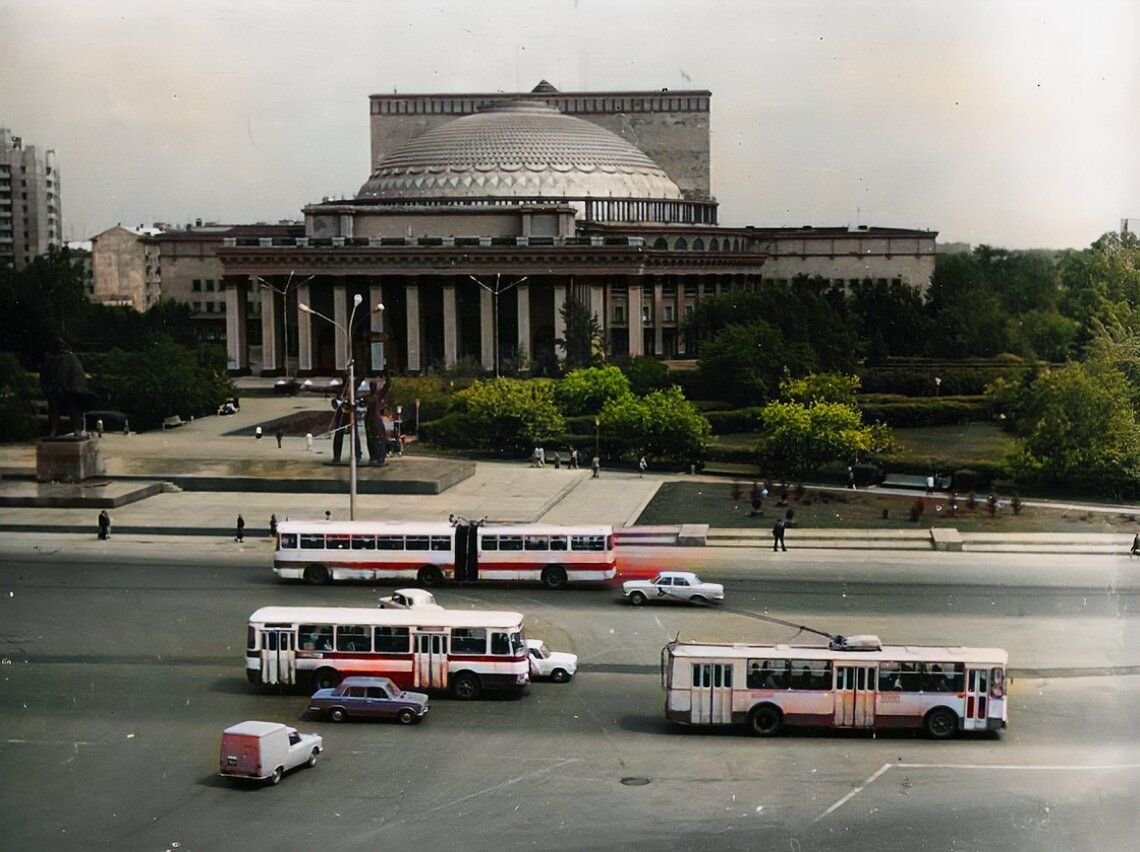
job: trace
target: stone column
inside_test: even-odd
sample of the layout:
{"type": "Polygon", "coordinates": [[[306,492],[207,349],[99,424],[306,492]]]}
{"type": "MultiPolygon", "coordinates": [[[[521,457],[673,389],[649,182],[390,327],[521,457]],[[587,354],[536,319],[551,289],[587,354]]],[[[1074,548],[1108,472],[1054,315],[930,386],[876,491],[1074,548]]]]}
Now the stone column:
{"type": "MultiPolygon", "coordinates": [[[[566,301],[567,289],[565,285],[555,285],[553,289],[554,331],[556,339],[565,339],[566,329],[562,309],[566,301]]],[[[556,345],[555,350],[558,360],[565,360],[567,353],[564,346],[556,345]]]]}
{"type": "Polygon", "coordinates": [[[663,286],[661,280],[655,280],[653,284],[653,302],[651,313],[654,325],[654,355],[661,357],[664,351],[663,344],[663,286]]]}
{"type": "Polygon", "coordinates": [[[335,367],[338,373],[347,370],[348,339],[346,333],[349,316],[347,300],[347,287],[343,284],[336,284],[333,289],[334,310],[332,318],[335,324],[335,367]]]}
{"type": "MultiPolygon", "coordinates": [[[[304,374],[311,373],[313,368],[312,345],[312,327],[313,317],[307,313],[298,310],[297,314],[298,324],[298,372],[304,374]]],[[[299,304],[310,304],[310,286],[307,282],[297,287],[297,300],[299,304]]]]}
{"type": "Polygon", "coordinates": [[[456,285],[453,281],[442,285],[443,329],[444,359],[445,367],[449,369],[454,367],[457,361],[458,341],[457,302],[456,301],[456,285]]]}
{"type": "MultiPolygon", "coordinates": [[[[261,375],[266,376],[275,375],[278,368],[278,351],[276,331],[277,323],[276,300],[278,295],[272,289],[265,287],[260,290],[261,304],[262,360],[261,375]]],[[[251,275],[250,288],[256,287],[256,283],[251,275]]]]}
{"type": "Polygon", "coordinates": [[[644,354],[643,342],[642,295],[642,286],[640,278],[630,277],[628,281],[628,300],[629,356],[640,356],[644,354]]]}
{"type": "Polygon", "coordinates": [[[244,373],[248,368],[248,356],[246,327],[247,297],[245,285],[231,281],[226,283],[225,299],[226,307],[226,338],[228,361],[228,371],[232,373],[244,373]]]}
{"type": "Polygon", "coordinates": [[[497,331],[495,325],[496,319],[493,301],[494,297],[491,291],[480,285],[479,289],[480,299],[480,334],[481,364],[485,370],[494,371],[496,364],[495,350],[497,331]]]}
{"type": "Polygon", "coordinates": [[[597,319],[601,329],[603,345],[608,349],[610,345],[610,319],[605,312],[605,286],[592,284],[589,287],[589,308],[591,312],[597,319]]]}
{"type": "MultiPolygon", "coordinates": [[[[372,284],[369,291],[370,331],[375,335],[384,333],[387,326],[385,311],[376,308],[383,303],[383,284],[372,284]]],[[[371,342],[370,347],[370,359],[372,371],[377,373],[385,369],[387,356],[387,341],[382,339],[371,342]]]]}
{"type": "Polygon", "coordinates": [[[517,285],[518,323],[518,342],[520,361],[525,357],[525,361],[529,363],[533,357],[531,342],[530,315],[529,284],[523,283],[517,285]]]}
{"type": "Polygon", "coordinates": [[[412,372],[421,371],[420,311],[418,292],[418,284],[414,281],[405,285],[406,298],[407,350],[407,371],[412,372]]]}

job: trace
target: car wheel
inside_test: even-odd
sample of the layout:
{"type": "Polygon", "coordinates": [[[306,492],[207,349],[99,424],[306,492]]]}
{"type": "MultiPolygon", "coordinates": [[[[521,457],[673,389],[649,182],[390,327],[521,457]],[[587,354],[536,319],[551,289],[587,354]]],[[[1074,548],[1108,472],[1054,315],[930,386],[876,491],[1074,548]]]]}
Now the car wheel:
{"type": "Polygon", "coordinates": [[[311,753],[309,760],[307,762],[307,766],[311,768],[316,766],[318,761],[319,749],[314,748],[311,753]]]}
{"type": "Polygon", "coordinates": [[[477,676],[470,672],[461,672],[455,678],[452,685],[452,689],[455,697],[461,700],[471,700],[477,698],[480,692],[480,684],[477,676]]]}
{"type": "Polygon", "coordinates": [[[345,709],[340,707],[336,707],[329,710],[328,715],[330,720],[337,723],[343,722],[346,718],[347,715],[345,709]]]}
{"type": "Polygon", "coordinates": [[[404,708],[399,711],[397,718],[401,724],[408,725],[414,723],[417,717],[414,711],[409,708],[404,708]]]}
{"type": "Polygon", "coordinates": [[[696,605],[701,606],[707,605],[708,601],[703,595],[696,594],[690,597],[690,602],[696,605]]]}
{"type": "Polygon", "coordinates": [[[268,780],[269,784],[274,786],[279,784],[284,774],[284,768],[279,766],[273,772],[268,780]]]}
{"type": "Polygon", "coordinates": [[[331,581],[331,576],[326,566],[313,564],[306,567],[304,574],[305,581],[314,585],[328,585],[331,581]]]}
{"type": "Polygon", "coordinates": [[[432,565],[427,565],[420,568],[417,575],[418,582],[421,586],[428,587],[438,586],[442,581],[443,577],[439,567],[432,565]]]}
{"type": "Polygon", "coordinates": [[[928,713],[924,720],[924,728],[928,736],[933,739],[942,740],[952,737],[958,728],[958,717],[950,710],[946,708],[935,708],[928,713]]]}
{"type": "Polygon", "coordinates": [[[325,667],[316,671],[313,676],[312,682],[315,689],[330,689],[335,687],[340,683],[341,677],[339,673],[336,669],[325,667]]]}
{"type": "Polygon", "coordinates": [[[749,716],[749,726],[752,733],[758,736],[767,737],[773,736],[779,732],[782,726],[782,714],[778,707],[771,704],[762,704],[752,710],[749,716]]]}
{"type": "Polygon", "coordinates": [[[552,681],[556,683],[564,683],[570,681],[570,674],[563,669],[560,668],[553,671],[551,677],[552,681]]]}
{"type": "Polygon", "coordinates": [[[567,572],[562,566],[549,566],[542,571],[541,578],[542,582],[546,588],[556,590],[565,588],[567,581],[567,572]]]}
{"type": "Polygon", "coordinates": [[[647,598],[646,598],[645,594],[639,591],[634,591],[629,596],[629,602],[635,606],[640,606],[646,603],[647,598]]]}

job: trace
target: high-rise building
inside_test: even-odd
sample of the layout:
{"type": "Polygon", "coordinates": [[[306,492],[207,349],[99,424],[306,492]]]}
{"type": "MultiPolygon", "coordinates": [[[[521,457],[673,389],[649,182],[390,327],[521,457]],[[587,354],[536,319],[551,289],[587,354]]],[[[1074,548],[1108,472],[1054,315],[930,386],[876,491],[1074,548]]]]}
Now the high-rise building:
{"type": "Polygon", "coordinates": [[[59,174],[54,150],[48,149],[41,154],[34,145],[25,146],[21,137],[12,135],[8,129],[0,127],[0,266],[13,266],[21,270],[35,257],[48,251],[49,247],[63,245],[59,174]]]}

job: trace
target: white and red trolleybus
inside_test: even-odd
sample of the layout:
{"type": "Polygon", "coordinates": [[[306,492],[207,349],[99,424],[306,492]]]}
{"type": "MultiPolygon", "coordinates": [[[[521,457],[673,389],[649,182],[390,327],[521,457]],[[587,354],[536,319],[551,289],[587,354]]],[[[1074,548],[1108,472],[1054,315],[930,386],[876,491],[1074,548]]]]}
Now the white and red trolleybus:
{"type": "Polygon", "coordinates": [[[996,648],[883,646],[875,636],[855,636],[824,646],[776,644],[709,644],[675,641],[662,651],[662,676],[667,695],[665,711],[669,721],[686,725],[744,725],[757,736],[772,736],[788,725],[851,728],[921,728],[932,738],[945,739],[960,731],[1001,731],[1007,723],[1006,678],[1007,652],[996,648]]]}
{"type": "Polygon", "coordinates": [[[374,608],[269,606],[256,610],[249,618],[246,657],[246,677],[253,684],[284,685],[308,682],[315,688],[333,687],[345,676],[384,676],[404,689],[446,690],[460,699],[474,699],[485,691],[523,691],[529,683],[529,664],[522,615],[516,612],[429,608],[397,610],[374,608]]]}
{"type": "Polygon", "coordinates": [[[303,580],[320,584],[343,580],[413,579],[428,587],[446,580],[469,582],[484,580],[540,581],[549,588],[561,588],[570,583],[600,583],[613,579],[616,569],[615,535],[612,526],[597,525],[565,526],[534,524],[491,524],[460,519],[449,522],[296,521],[279,523],[273,570],[279,578],[303,580]]]}

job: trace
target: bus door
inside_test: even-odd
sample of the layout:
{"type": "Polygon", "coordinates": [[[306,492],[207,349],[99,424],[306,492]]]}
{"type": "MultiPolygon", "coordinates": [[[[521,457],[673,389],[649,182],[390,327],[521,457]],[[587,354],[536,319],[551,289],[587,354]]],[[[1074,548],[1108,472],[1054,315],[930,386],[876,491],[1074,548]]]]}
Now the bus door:
{"type": "Polygon", "coordinates": [[[455,559],[454,574],[456,582],[475,582],[478,578],[477,541],[478,526],[472,523],[459,523],[454,529],[454,547],[455,559]]]}
{"type": "Polygon", "coordinates": [[[260,637],[260,674],[262,684],[294,684],[296,680],[296,647],[295,634],[291,628],[263,628],[260,637]]]}
{"type": "Polygon", "coordinates": [[[732,664],[708,663],[693,663],[692,668],[691,709],[691,723],[696,724],[732,724],[732,664]]]}
{"type": "Polygon", "coordinates": [[[413,687],[427,689],[446,688],[448,684],[448,662],[447,647],[448,633],[441,632],[420,632],[414,633],[413,687]]]}
{"type": "Polygon", "coordinates": [[[985,730],[988,709],[987,704],[989,689],[989,668],[976,668],[966,667],[966,691],[963,718],[963,730],[985,730]]]}
{"type": "Polygon", "coordinates": [[[874,704],[877,674],[875,665],[835,665],[835,725],[841,727],[871,727],[874,723],[874,704]]]}

